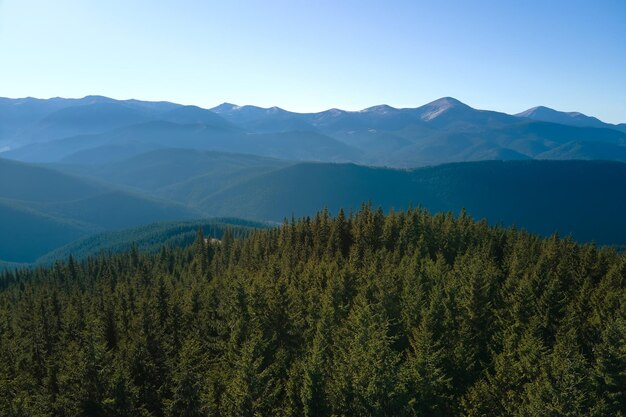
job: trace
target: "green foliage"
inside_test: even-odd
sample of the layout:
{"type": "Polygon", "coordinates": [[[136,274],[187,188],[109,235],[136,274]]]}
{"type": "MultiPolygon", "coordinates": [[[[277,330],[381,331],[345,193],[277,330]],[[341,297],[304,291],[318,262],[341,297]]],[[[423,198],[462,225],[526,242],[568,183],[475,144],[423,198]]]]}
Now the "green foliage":
{"type": "Polygon", "coordinates": [[[101,254],[29,270],[6,271],[0,274],[0,416],[354,416],[612,416],[622,414],[626,404],[626,256],[615,251],[552,236],[548,239],[471,220],[464,212],[457,219],[448,214],[431,215],[419,208],[385,215],[365,204],[357,214],[332,216],[325,210],[310,218],[286,220],[281,227],[257,229],[240,226],[222,229],[221,241],[204,240],[216,231],[186,223],[187,246],[131,246],[125,253],[101,254]]]}
{"type": "Polygon", "coordinates": [[[196,239],[199,227],[207,238],[221,239],[226,229],[230,229],[238,237],[242,237],[255,228],[267,228],[267,224],[236,219],[218,218],[212,219],[189,221],[163,222],[117,231],[99,233],[76,241],[48,253],[37,260],[39,264],[49,264],[60,259],[65,259],[71,255],[79,259],[83,259],[92,256],[97,256],[103,251],[107,253],[118,253],[128,251],[134,244],[140,251],[155,253],[160,251],[163,246],[169,246],[173,247],[191,245],[196,239]]]}

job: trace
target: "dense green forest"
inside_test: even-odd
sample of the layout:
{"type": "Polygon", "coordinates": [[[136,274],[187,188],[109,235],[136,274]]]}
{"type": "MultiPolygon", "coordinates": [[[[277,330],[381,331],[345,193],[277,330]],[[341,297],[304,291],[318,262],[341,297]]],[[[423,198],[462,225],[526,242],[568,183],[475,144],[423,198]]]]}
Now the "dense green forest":
{"type": "Polygon", "coordinates": [[[224,233],[228,229],[234,238],[246,236],[252,228],[268,228],[269,224],[233,218],[214,218],[199,220],[167,222],[160,222],[118,231],[102,232],[73,242],[51,252],[38,259],[36,264],[51,264],[60,259],[67,259],[71,254],[76,260],[98,255],[102,252],[109,253],[116,253],[128,251],[133,247],[143,252],[158,252],[162,246],[178,247],[188,245],[196,241],[198,230],[202,229],[203,233],[217,239],[221,239],[224,233]]]}
{"type": "Polygon", "coordinates": [[[465,213],[431,215],[420,209],[387,214],[364,205],[358,213],[330,216],[327,211],[270,229],[256,230],[238,239],[227,231],[219,242],[206,243],[201,232],[194,244],[181,248],[164,246],[157,254],[131,250],[125,253],[57,263],[53,267],[2,273],[0,284],[0,416],[414,416],[618,416],[626,407],[626,255],[554,236],[547,238],[471,220],[465,213]]]}

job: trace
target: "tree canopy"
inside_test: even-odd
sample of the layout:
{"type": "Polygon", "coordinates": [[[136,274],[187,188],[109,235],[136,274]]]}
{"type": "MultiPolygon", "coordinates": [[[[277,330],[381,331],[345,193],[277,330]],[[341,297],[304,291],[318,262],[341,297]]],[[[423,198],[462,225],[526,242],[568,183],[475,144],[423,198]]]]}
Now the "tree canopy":
{"type": "Polygon", "coordinates": [[[219,241],[199,232],[197,242],[183,248],[165,247],[156,254],[132,249],[125,253],[58,262],[52,267],[4,272],[0,277],[0,416],[8,416],[434,416],[618,416],[626,409],[626,254],[554,236],[545,239],[513,228],[491,227],[465,215],[431,214],[418,208],[388,214],[364,204],[359,212],[331,217],[327,211],[238,237],[227,231],[219,241]]]}

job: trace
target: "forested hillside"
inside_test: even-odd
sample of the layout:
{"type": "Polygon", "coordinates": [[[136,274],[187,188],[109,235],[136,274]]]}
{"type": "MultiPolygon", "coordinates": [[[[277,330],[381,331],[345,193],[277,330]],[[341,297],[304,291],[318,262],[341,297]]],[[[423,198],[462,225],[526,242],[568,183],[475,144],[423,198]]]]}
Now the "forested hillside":
{"type": "Polygon", "coordinates": [[[447,164],[410,170],[401,170],[332,163],[299,163],[235,154],[181,150],[168,150],[149,153],[116,163],[96,166],[65,165],[58,168],[76,175],[91,176],[100,181],[113,182],[112,186],[131,187],[138,191],[158,198],[171,200],[210,216],[233,216],[264,221],[281,221],[284,217],[312,215],[325,206],[335,215],[340,207],[357,210],[362,202],[368,201],[387,210],[421,206],[433,212],[451,211],[458,214],[464,208],[476,219],[486,218],[492,224],[516,225],[529,231],[546,235],[556,232],[566,235],[570,234],[579,241],[594,241],[600,244],[626,244],[626,196],[623,185],[626,181],[626,164],[608,161],[489,161],[447,164]]]}
{"type": "Polygon", "coordinates": [[[335,213],[342,207],[356,210],[362,202],[369,201],[386,209],[406,209],[412,205],[424,207],[433,212],[459,212],[463,209],[477,219],[485,218],[492,224],[514,225],[546,236],[556,232],[566,235],[571,234],[577,241],[607,244],[626,244],[626,191],[626,164],[606,161],[486,161],[481,162],[449,164],[407,171],[357,166],[349,164],[298,164],[257,176],[207,196],[196,208],[216,215],[279,221],[287,215],[314,215],[319,208],[325,207],[335,213]]]}
{"type": "Polygon", "coordinates": [[[113,163],[43,166],[0,159],[0,261],[30,263],[67,244],[103,231],[118,231],[160,221],[224,217],[279,222],[285,217],[314,215],[320,208],[327,208],[335,215],[341,206],[347,213],[368,200],[387,211],[419,206],[434,212],[451,211],[457,215],[464,208],[476,219],[486,218],[490,224],[512,225],[547,236],[555,232],[571,236],[579,242],[595,242],[602,245],[626,245],[626,192],[626,164],[608,161],[489,161],[448,164],[411,170],[403,170],[328,163],[298,163],[248,155],[175,149],[151,152],[113,163]]]}
{"type": "Polygon", "coordinates": [[[357,214],[347,216],[342,210],[335,219],[324,211],[310,218],[284,222],[283,227],[257,231],[239,240],[226,233],[221,241],[206,244],[203,234],[187,248],[164,248],[156,255],[136,251],[57,264],[53,268],[3,273],[0,285],[0,416],[425,416],[617,416],[626,409],[626,256],[554,236],[545,238],[472,220],[463,212],[457,219],[449,214],[431,215],[419,208],[390,214],[364,206],[357,214]]]}
{"type": "Polygon", "coordinates": [[[0,261],[31,262],[50,251],[79,238],[104,230],[117,230],[157,221],[186,219],[199,217],[198,212],[183,205],[103,185],[97,182],[62,173],[52,169],[3,159],[0,158],[0,261]]]}
{"type": "Polygon", "coordinates": [[[247,221],[239,219],[219,218],[199,220],[170,222],[161,222],[118,231],[103,232],[77,240],[48,253],[37,260],[37,264],[50,264],[58,260],[67,259],[70,255],[76,259],[82,259],[91,256],[96,256],[102,253],[116,253],[130,251],[133,247],[143,252],[154,253],[159,251],[162,246],[175,247],[187,246],[195,241],[199,228],[207,236],[220,240],[228,229],[233,237],[244,237],[253,229],[270,227],[265,223],[247,221]]]}

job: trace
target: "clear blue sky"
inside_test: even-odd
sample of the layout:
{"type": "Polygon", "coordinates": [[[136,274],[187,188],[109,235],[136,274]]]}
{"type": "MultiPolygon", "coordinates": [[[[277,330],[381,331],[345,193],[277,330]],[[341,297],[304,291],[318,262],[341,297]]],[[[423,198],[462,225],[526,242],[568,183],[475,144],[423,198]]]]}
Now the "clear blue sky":
{"type": "Polygon", "coordinates": [[[427,1],[305,0],[274,1],[126,0],[0,0],[0,96],[71,97],[99,94],[113,97],[171,101],[210,107],[225,101],[238,104],[275,105],[296,111],[316,111],[332,107],[354,110],[383,103],[398,107],[414,107],[443,96],[453,96],[473,106],[515,113],[540,104],[567,111],[578,110],[611,122],[626,122],[626,0],[427,1]]]}

